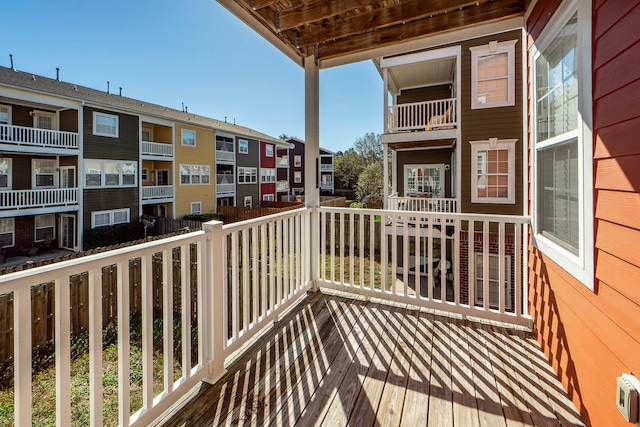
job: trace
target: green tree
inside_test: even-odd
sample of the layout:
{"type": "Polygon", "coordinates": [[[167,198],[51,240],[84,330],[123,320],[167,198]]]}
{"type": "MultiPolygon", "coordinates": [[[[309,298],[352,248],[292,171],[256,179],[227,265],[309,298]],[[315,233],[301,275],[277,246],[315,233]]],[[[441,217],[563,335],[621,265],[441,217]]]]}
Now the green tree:
{"type": "Polygon", "coordinates": [[[353,148],[358,155],[364,160],[365,165],[383,161],[383,151],[380,134],[371,133],[367,133],[362,137],[355,140],[353,148]]]}
{"type": "Polygon", "coordinates": [[[365,169],[365,163],[363,158],[351,148],[342,153],[336,153],[334,161],[334,173],[336,181],[340,184],[340,188],[349,189],[354,188],[357,183],[359,175],[365,169]]]}
{"type": "Polygon", "coordinates": [[[364,204],[372,202],[381,202],[383,199],[383,165],[381,160],[380,162],[371,163],[367,165],[359,176],[355,189],[357,200],[364,204]]]}

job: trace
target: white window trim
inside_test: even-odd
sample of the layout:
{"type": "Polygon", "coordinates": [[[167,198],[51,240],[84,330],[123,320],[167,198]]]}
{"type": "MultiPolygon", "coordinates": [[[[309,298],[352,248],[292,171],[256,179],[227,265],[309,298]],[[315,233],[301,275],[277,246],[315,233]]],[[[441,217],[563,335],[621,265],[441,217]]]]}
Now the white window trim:
{"type": "MultiPolygon", "coordinates": [[[[8,123],[7,121],[6,125],[11,125],[12,123],[12,105],[0,104],[0,109],[6,109],[8,114],[8,123]]],[[[1,122],[0,124],[2,124],[1,122]]]]}
{"type": "Polygon", "coordinates": [[[31,112],[33,119],[33,127],[37,129],[43,129],[38,127],[38,117],[47,117],[51,118],[52,128],[47,130],[58,130],[58,125],[57,114],[53,112],[38,110],[34,110],[31,112]]]}
{"type": "Polygon", "coordinates": [[[257,172],[258,174],[258,169],[254,167],[238,167],[237,183],[242,185],[249,184],[258,184],[258,179],[257,172]],[[250,179],[254,178],[256,180],[246,181],[247,176],[250,179]],[[240,176],[243,176],[243,180],[241,183],[240,176]],[[247,175],[246,171],[253,172],[248,174],[247,175]]]}
{"type": "Polygon", "coordinates": [[[191,129],[181,129],[181,145],[185,147],[189,147],[194,148],[198,145],[196,140],[197,138],[196,131],[191,129]],[[185,132],[189,132],[193,133],[193,144],[186,144],[184,143],[185,139],[185,132]]]}
{"type": "Polygon", "coordinates": [[[83,177],[84,188],[88,189],[111,188],[130,188],[138,186],[138,162],[133,160],[119,160],[97,159],[85,159],[83,177]],[[86,179],[87,172],[86,163],[88,162],[99,162],[101,165],[101,185],[86,185],[86,179]],[[108,162],[119,162],[119,185],[106,185],[106,176],[105,163],[108,162]],[[134,183],[130,184],[124,184],[123,179],[122,166],[123,163],[133,163],[136,169],[133,175],[134,179],[134,183]]]}
{"type": "Polygon", "coordinates": [[[59,167],[57,159],[45,159],[33,158],[32,161],[32,189],[36,189],[57,188],[58,186],[58,177],[59,167]],[[44,161],[53,162],[54,166],[54,170],[52,174],[53,176],[53,181],[52,185],[48,186],[36,186],[36,174],[35,170],[37,161],[44,161]]]}
{"type": "Polygon", "coordinates": [[[301,167],[302,165],[302,156],[300,155],[294,155],[294,167],[301,167]]]}
{"type": "Polygon", "coordinates": [[[46,239],[37,239],[37,230],[40,229],[53,228],[52,238],[55,239],[56,237],[56,227],[55,214],[45,214],[41,215],[35,215],[34,218],[34,242],[41,242],[45,240],[46,239]],[[37,222],[36,218],[39,217],[44,217],[46,216],[53,217],[54,219],[53,224],[52,226],[42,227],[37,227],[37,222]]]}
{"type": "Polygon", "coordinates": [[[252,200],[252,196],[244,196],[243,205],[245,207],[252,207],[253,203],[252,200]]]}
{"type": "MultiPolygon", "coordinates": [[[[578,14],[577,48],[578,58],[578,130],[560,136],[563,141],[569,141],[574,135],[578,137],[579,196],[582,201],[579,205],[579,252],[577,256],[540,234],[537,218],[538,203],[537,196],[537,151],[554,143],[554,137],[544,144],[536,144],[536,107],[535,98],[531,96],[529,108],[532,113],[532,127],[531,131],[532,145],[531,219],[532,223],[532,244],[589,289],[594,291],[594,225],[593,192],[592,114],[591,37],[591,0],[568,0],[561,4],[531,48],[529,54],[529,63],[534,64],[539,54],[547,48],[574,13],[578,14]]],[[[531,90],[535,92],[535,66],[531,65],[529,77],[531,90]]]]}
{"type": "Polygon", "coordinates": [[[470,47],[471,55],[471,109],[478,109],[502,107],[515,105],[515,46],[518,40],[511,40],[500,42],[491,42],[487,45],[470,47]],[[494,54],[495,53],[508,53],[508,65],[507,63],[508,71],[507,77],[508,81],[507,96],[507,101],[499,101],[483,103],[478,103],[478,82],[477,73],[478,57],[482,55],[494,54]]]}
{"type": "Polygon", "coordinates": [[[268,157],[274,157],[274,154],[275,148],[273,144],[265,144],[265,156],[268,157]],[[269,154],[269,153],[269,148],[271,152],[271,154],[269,154]]]}
{"type": "Polygon", "coordinates": [[[141,168],[141,180],[144,182],[148,182],[149,180],[149,169],[147,168],[141,168]]]}
{"type": "Polygon", "coordinates": [[[7,187],[0,187],[0,191],[7,191],[12,189],[12,176],[13,170],[12,159],[10,158],[6,158],[6,157],[2,159],[2,161],[6,161],[8,163],[7,178],[7,187]]]}
{"type": "MultiPolygon", "coordinates": [[[[11,233],[11,242],[13,242],[9,245],[3,245],[3,248],[14,247],[15,245],[15,218],[0,218],[0,222],[2,222],[7,221],[12,223],[11,228],[12,228],[11,233]]],[[[1,234],[9,234],[8,232],[4,232],[1,234]]]]}
{"type": "Polygon", "coordinates": [[[180,182],[180,186],[206,186],[211,185],[211,165],[206,165],[184,164],[180,164],[178,169],[180,182]],[[200,168],[204,167],[208,168],[209,173],[205,174],[200,174],[196,175],[189,173],[189,183],[182,183],[182,176],[187,176],[182,174],[182,168],[187,167],[190,171],[193,166],[200,168]],[[192,183],[192,176],[200,176],[200,183],[192,183]],[[202,179],[203,175],[208,177],[208,182],[202,183],[202,179]]]}
{"type": "Polygon", "coordinates": [[[91,212],[91,229],[98,228],[105,226],[110,226],[118,224],[126,223],[130,223],[130,208],[124,208],[122,209],[117,209],[91,212]],[[110,217],[109,224],[104,224],[96,227],[95,220],[96,215],[109,214],[110,217]],[[114,222],[115,214],[118,213],[122,213],[126,211],[127,217],[126,222],[114,222]]]}
{"type": "MultiPolygon", "coordinates": [[[[478,288],[476,285],[479,279],[484,279],[484,258],[482,252],[475,252],[474,267],[473,278],[474,276],[474,304],[483,304],[484,300],[484,288],[482,291],[482,298],[478,299],[478,288]],[[479,265],[483,266],[483,275],[481,278],[477,277],[477,266],[479,265]]],[[[504,259],[505,272],[503,271],[505,286],[505,298],[504,305],[506,309],[513,309],[514,298],[509,298],[513,292],[513,285],[511,281],[511,256],[505,254],[504,259]]],[[[499,254],[493,254],[489,253],[489,259],[499,257],[499,254]]],[[[491,300],[489,297],[489,303],[487,307],[491,306],[491,300]]],[[[500,282],[500,275],[495,281],[500,282]]],[[[490,276],[488,280],[491,280],[490,276]]],[[[498,290],[498,296],[499,294],[499,288],[498,290]]],[[[498,305],[499,307],[499,300],[498,305]]]]}
{"type": "Polygon", "coordinates": [[[275,197],[274,194],[264,194],[263,197],[263,201],[275,201],[275,197]]]}
{"type": "Polygon", "coordinates": [[[294,183],[302,183],[302,175],[301,171],[294,171],[294,183]]]}
{"type": "Polygon", "coordinates": [[[261,168],[260,170],[261,174],[260,181],[262,183],[275,183],[276,181],[276,169],[274,168],[261,168]]]}
{"type": "Polygon", "coordinates": [[[191,202],[190,205],[190,214],[193,215],[201,215],[202,213],[202,202],[200,201],[196,201],[198,202],[191,202]]]}
{"type": "Polygon", "coordinates": [[[470,141],[471,147],[471,203],[515,204],[515,195],[516,191],[515,184],[515,145],[518,139],[504,139],[490,138],[492,139],[481,141],[470,141]],[[477,176],[476,172],[478,167],[477,162],[477,152],[481,150],[492,150],[495,149],[508,149],[508,197],[478,197],[477,192],[477,176]]]}
{"type": "Polygon", "coordinates": [[[446,192],[445,183],[445,174],[444,172],[445,168],[445,164],[406,164],[403,171],[404,177],[404,192],[406,197],[410,193],[409,189],[408,180],[408,168],[437,168],[439,171],[439,177],[441,184],[441,189],[442,195],[439,197],[445,197],[446,192]]]}
{"type": "Polygon", "coordinates": [[[100,112],[94,111],[93,114],[93,135],[100,136],[115,138],[119,138],[119,116],[115,115],[108,114],[100,112]],[[98,132],[96,128],[97,124],[97,119],[96,121],[97,116],[102,116],[116,119],[116,127],[115,125],[116,130],[115,135],[113,134],[104,133],[98,132]]]}
{"type": "Polygon", "coordinates": [[[238,142],[238,153],[241,154],[248,154],[249,150],[249,141],[245,139],[239,139],[238,142]],[[246,150],[243,150],[242,147],[243,143],[246,144],[246,150]]]}

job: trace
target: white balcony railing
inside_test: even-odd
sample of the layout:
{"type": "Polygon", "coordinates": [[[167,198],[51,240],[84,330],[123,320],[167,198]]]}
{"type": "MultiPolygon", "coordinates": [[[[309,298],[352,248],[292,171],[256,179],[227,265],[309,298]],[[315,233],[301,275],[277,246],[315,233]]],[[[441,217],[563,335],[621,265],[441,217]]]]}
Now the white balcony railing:
{"type": "Polygon", "coordinates": [[[276,184],[277,191],[287,191],[289,188],[289,182],[286,180],[280,180],[282,181],[277,181],[277,186],[276,184]]]}
{"type": "Polygon", "coordinates": [[[320,184],[320,188],[325,189],[332,188],[330,189],[334,188],[334,182],[332,181],[325,181],[321,180],[320,184]]]}
{"type": "Polygon", "coordinates": [[[234,162],[234,153],[228,151],[216,150],[216,162],[234,162]]]}
{"type": "Polygon", "coordinates": [[[58,206],[78,205],[78,188],[57,188],[55,189],[36,189],[18,190],[0,191],[0,210],[4,210],[30,208],[42,208],[58,206]]]}
{"type": "Polygon", "coordinates": [[[141,145],[142,147],[142,155],[164,157],[173,157],[174,153],[173,144],[160,143],[147,141],[142,141],[141,145]]]}
{"type": "Polygon", "coordinates": [[[170,199],[174,197],[174,188],[170,185],[164,186],[142,186],[142,199],[145,200],[166,199],[170,199]]]}
{"type": "Polygon", "coordinates": [[[221,194],[233,194],[235,191],[234,179],[234,175],[230,174],[217,174],[216,181],[216,193],[220,195],[221,194]]]}
{"type": "Polygon", "coordinates": [[[390,133],[402,131],[419,130],[425,131],[453,128],[457,126],[456,108],[457,104],[457,98],[446,99],[393,105],[388,107],[388,115],[387,132],[390,133]]]}
{"type": "Polygon", "coordinates": [[[63,149],[78,149],[78,133],[34,128],[28,127],[0,124],[0,143],[20,146],[41,147],[63,149]]]}
{"type": "Polygon", "coordinates": [[[320,169],[325,171],[328,170],[333,170],[334,168],[334,167],[333,163],[329,164],[324,163],[320,163],[320,169]]]}
{"type": "Polygon", "coordinates": [[[289,157],[287,156],[278,156],[276,161],[277,167],[288,167],[289,165],[289,157]]]}
{"type": "Polygon", "coordinates": [[[206,222],[202,230],[0,276],[0,297],[14,300],[9,322],[13,327],[14,423],[17,427],[32,426],[34,380],[32,339],[34,328],[50,327],[55,351],[55,399],[49,399],[58,425],[70,425],[80,407],[72,407],[72,395],[87,394],[90,403],[85,406],[91,425],[103,425],[103,410],[122,426],[147,426],[206,377],[213,382],[225,374],[225,363],[305,295],[315,281],[322,287],[381,299],[518,324],[530,324],[526,301],[526,235],[529,218],[491,215],[428,214],[345,208],[299,209],[224,226],[219,222],[206,222]],[[118,387],[104,384],[103,327],[115,318],[118,367],[115,381],[118,387]],[[88,336],[88,380],[77,380],[84,370],[71,370],[71,336],[88,336]],[[39,284],[50,286],[51,322],[32,322],[40,314],[34,290],[39,284]],[[141,408],[131,415],[132,378],[140,378],[141,408]],[[157,380],[153,367],[157,358],[154,345],[162,342],[162,378],[157,380]],[[110,413],[104,397],[117,395],[118,414],[110,413]],[[103,279],[114,284],[117,300],[104,295],[103,279]],[[142,363],[132,361],[131,345],[140,345],[142,363]],[[87,304],[78,304],[72,294],[88,294],[87,304]],[[315,246],[309,239],[313,229],[319,229],[315,246]],[[86,329],[76,328],[79,318],[86,318],[86,329]],[[154,304],[160,294],[160,309],[154,304]],[[132,339],[132,330],[141,340],[132,339]]]}
{"type": "Polygon", "coordinates": [[[432,198],[406,197],[390,196],[389,198],[388,209],[393,210],[410,211],[432,213],[453,213],[457,212],[457,201],[453,198],[432,198]]]}
{"type": "Polygon", "coordinates": [[[13,326],[14,426],[32,426],[32,403],[41,396],[33,395],[33,350],[31,337],[35,328],[49,327],[55,350],[55,392],[50,412],[55,414],[55,425],[71,425],[81,407],[72,406],[72,397],[82,388],[89,401],[85,408],[90,425],[103,426],[104,417],[110,417],[121,426],[139,426],[148,425],[207,376],[213,381],[225,374],[224,362],[237,350],[274,322],[311,288],[309,243],[311,210],[301,209],[224,227],[220,222],[205,223],[203,230],[0,276],[0,297],[13,299],[13,305],[8,320],[13,326]],[[116,330],[118,370],[114,374],[117,386],[105,385],[103,375],[106,368],[103,351],[103,320],[117,318],[112,324],[116,330]],[[71,335],[88,337],[88,376],[80,380],[76,377],[86,373],[70,369],[72,358],[71,335]],[[51,286],[51,322],[32,322],[40,313],[33,288],[38,284],[51,286]],[[132,380],[139,377],[141,408],[131,415],[132,380]],[[161,379],[157,380],[153,367],[156,363],[154,345],[163,342],[161,379]],[[103,293],[103,278],[112,281],[118,296],[117,301],[103,293]],[[88,294],[88,303],[79,308],[71,295],[88,294]],[[141,346],[142,362],[132,360],[131,345],[141,346]],[[77,325],[81,318],[87,318],[86,329],[78,332],[77,325]],[[103,394],[115,397],[117,388],[117,401],[104,404],[103,394]],[[114,305],[104,310],[105,301],[113,301],[114,305]],[[137,331],[140,341],[132,339],[132,331],[137,331]],[[118,413],[108,412],[115,403],[118,413]],[[160,309],[154,303],[160,294],[160,309]]]}

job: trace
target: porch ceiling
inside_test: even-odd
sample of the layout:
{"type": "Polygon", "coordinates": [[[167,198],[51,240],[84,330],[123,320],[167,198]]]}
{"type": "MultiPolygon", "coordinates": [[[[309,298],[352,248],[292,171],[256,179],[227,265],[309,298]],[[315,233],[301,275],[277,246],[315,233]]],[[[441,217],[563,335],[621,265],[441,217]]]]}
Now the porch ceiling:
{"type": "Polygon", "coordinates": [[[477,24],[492,22],[523,15],[529,0],[330,0],[217,0],[224,6],[290,57],[301,64],[304,57],[314,56],[320,61],[359,53],[477,24]]]}
{"type": "Polygon", "coordinates": [[[439,140],[417,141],[406,142],[396,143],[389,143],[388,146],[390,149],[397,150],[409,149],[428,148],[451,148],[455,144],[455,140],[449,139],[439,140]]]}
{"type": "Polygon", "coordinates": [[[452,83],[455,70],[456,62],[456,58],[444,58],[440,59],[403,65],[389,68],[389,88],[392,94],[398,94],[401,89],[421,87],[452,83]]]}

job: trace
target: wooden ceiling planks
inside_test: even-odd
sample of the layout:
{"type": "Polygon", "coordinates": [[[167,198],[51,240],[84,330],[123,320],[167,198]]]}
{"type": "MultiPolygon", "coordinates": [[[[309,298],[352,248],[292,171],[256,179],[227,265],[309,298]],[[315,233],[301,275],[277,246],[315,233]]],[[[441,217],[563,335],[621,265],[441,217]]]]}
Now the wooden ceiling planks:
{"type": "Polygon", "coordinates": [[[494,21],[524,14],[525,6],[531,0],[231,0],[253,15],[258,23],[276,36],[301,58],[315,54],[320,59],[334,58],[375,48],[479,23],[494,21]]]}

